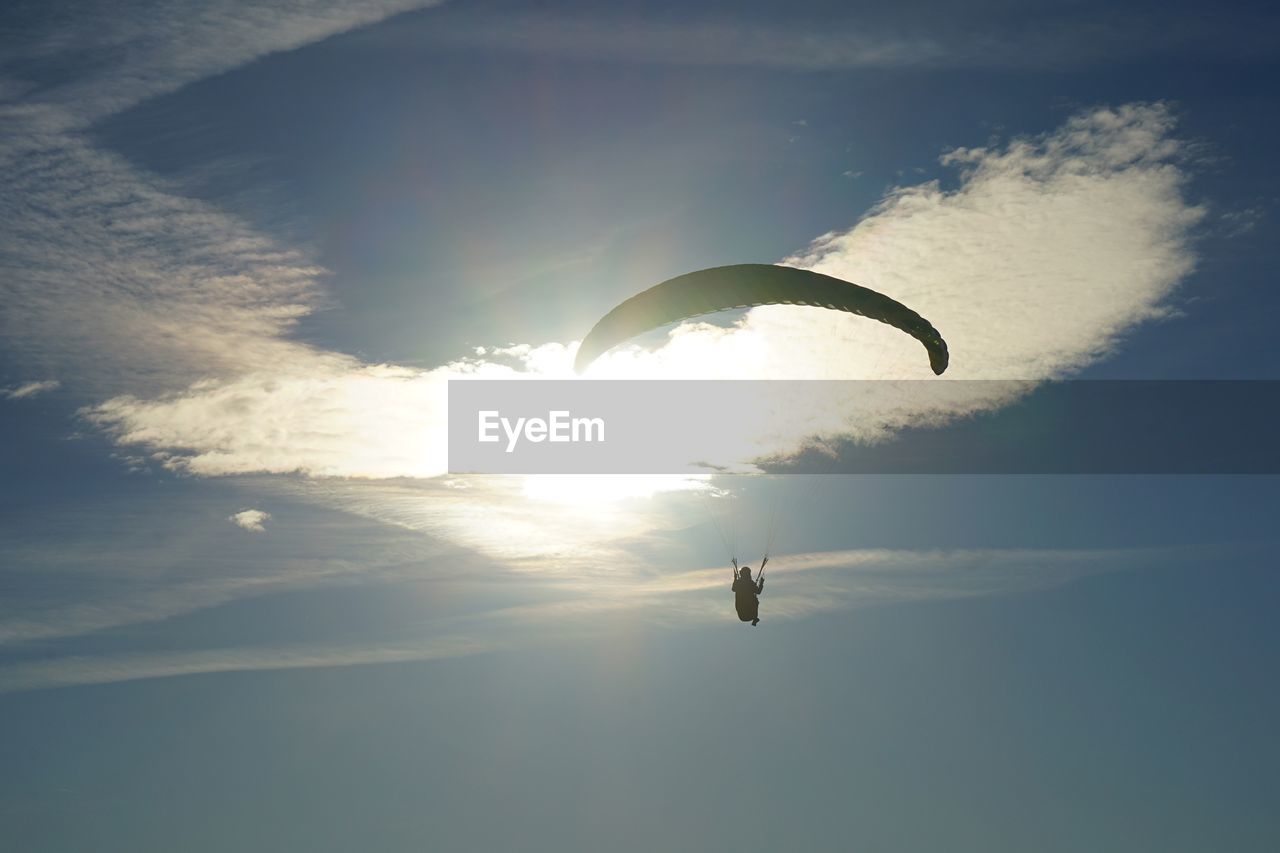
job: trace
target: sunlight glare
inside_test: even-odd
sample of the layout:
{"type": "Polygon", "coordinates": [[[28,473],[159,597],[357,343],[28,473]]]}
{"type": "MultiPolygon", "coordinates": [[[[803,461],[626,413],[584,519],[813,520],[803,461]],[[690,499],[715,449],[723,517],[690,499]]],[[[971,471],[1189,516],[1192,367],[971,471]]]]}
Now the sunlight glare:
{"type": "Polygon", "coordinates": [[[650,498],[657,493],[691,490],[703,488],[703,477],[684,475],[529,475],[524,477],[523,494],[529,499],[585,508],[636,498],[650,498]]]}

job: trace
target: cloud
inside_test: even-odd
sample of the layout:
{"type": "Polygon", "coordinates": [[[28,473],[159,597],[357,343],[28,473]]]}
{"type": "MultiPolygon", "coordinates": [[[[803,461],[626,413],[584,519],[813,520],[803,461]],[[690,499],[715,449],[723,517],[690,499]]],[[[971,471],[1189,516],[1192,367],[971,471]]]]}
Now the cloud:
{"type": "MultiPolygon", "coordinates": [[[[674,519],[626,512],[608,501],[569,508],[530,498],[521,482],[423,481],[444,471],[444,393],[448,378],[569,376],[573,342],[486,349],[431,370],[374,364],[289,339],[295,322],[324,302],[324,273],[307,253],[266,239],[242,222],[93,145],[84,130],[106,115],[189,82],[423,3],[185,1],[164,6],[125,4],[60,15],[6,51],[9,73],[31,79],[0,79],[0,339],[28,375],[56,375],[69,391],[95,401],[85,415],[118,441],[178,471],[198,475],[300,472],[320,478],[381,478],[373,490],[345,480],[278,479],[274,487],[404,528],[425,541],[372,558],[371,547],[308,562],[294,554],[265,566],[245,551],[210,556],[208,542],[268,549],[276,537],[226,537],[224,528],[184,549],[148,539],[134,585],[93,574],[103,558],[100,548],[58,552],[89,589],[47,608],[9,601],[0,630],[6,642],[72,637],[125,624],[163,620],[245,598],[403,571],[448,539],[527,575],[552,574],[562,596],[433,622],[414,639],[336,646],[225,648],[33,660],[0,668],[0,690],[212,671],[426,659],[501,648],[531,638],[598,635],[617,608],[654,597],[665,605],[645,614],[680,626],[726,617],[720,580],[705,568],[657,578],[626,572],[674,519]],[[61,68],[59,79],[41,79],[40,68],[61,68]],[[92,580],[117,592],[94,596],[92,580]]],[[[921,308],[952,340],[955,376],[1037,379],[1069,373],[1109,353],[1135,324],[1160,315],[1173,288],[1192,266],[1187,234],[1201,213],[1185,201],[1171,117],[1158,105],[1083,114],[1055,132],[999,147],[954,152],[945,163],[963,172],[954,190],[935,184],[898,188],[848,233],[827,235],[788,262],[847,275],[921,308]]],[[[861,320],[802,309],[754,310],[732,329],[686,323],[653,353],[624,347],[600,362],[600,376],[830,375],[896,377],[924,375],[916,345],[861,320]]],[[[1128,561],[1094,553],[1080,558],[1020,554],[856,555],[796,558],[793,591],[771,598],[771,619],[896,597],[952,597],[1015,589],[1128,561]],[[1030,560],[1045,572],[1018,572],[1030,560]]],[[[929,40],[856,39],[812,45],[782,32],[783,59],[807,53],[828,62],[910,65],[937,50],[929,40]]],[[[729,46],[768,57],[775,33],[759,33],[729,46]]],[[[879,430],[921,415],[892,411],[849,429],[879,430]]],[[[249,530],[262,530],[268,514],[248,509],[229,518],[249,530]]],[[[609,36],[643,56],[668,34],[628,47],[621,30],[609,36]]],[[[999,402],[956,398],[950,413],[999,402]]]]}
{"type": "MultiPolygon", "coordinates": [[[[416,636],[359,643],[230,647],[169,651],[67,656],[0,666],[0,692],[215,672],[339,666],[449,658],[553,642],[594,642],[612,632],[620,619],[657,629],[674,630],[734,622],[725,567],[693,569],[636,580],[634,574],[616,573],[610,583],[558,584],[521,603],[416,623],[416,636]]],[[[800,619],[817,613],[911,601],[961,600],[996,595],[1028,594],[1101,573],[1185,565],[1206,559],[1212,549],[1174,548],[1068,550],[980,549],[947,551],[857,550],[794,555],[769,566],[770,577],[787,579],[766,588],[761,613],[766,622],[800,619]]]]}
{"type": "Polygon", "coordinates": [[[319,504],[396,529],[409,531],[462,548],[514,573],[578,582],[594,582],[645,569],[646,555],[668,554],[671,532],[687,526],[691,511],[700,512],[699,506],[687,504],[689,488],[706,486],[683,477],[588,477],[531,477],[475,476],[421,480],[304,479],[292,478],[274,480],[265,486],[283,497],[319,504]],[[650,500],[668,493],[682,493],[672,501],[650,500]]]}
{"type": "MultiPolygon", "coordinates": [[[[1015,140],[1003,147],[955,150],[943,156],[942,165],[962,168],[960,187],[947,192],[935,181],[891,191],[868,217],[847,232],[825,236],[787,262],[860,282],[889,294],[932,319],[944,333],[954,356],[949,378],[1057,379],[1110,354],[1134,325],[1164,316],[1172,290],[1194,267],[1189,231],[1204,217],[1204,210],[1185,201],[1182,192],[1186,177],[1177,164],[1184,146],[1172,136],[1173,116],[1162,105],[1129,105],[1079,114],[1051,134],[1015,140]]],[[[795,309],[767,309],[756,315],[784,328],[795,309]]],[[[870,348],[862,348],[861,362],[876,356],[870,348]]]]}
{"type": "Polygon", "coordinates": [[[283,339],[284,332],[316,302],[318,268],[300,253],[274,245],[234,219],[202,203],[174,196],[158,181],[78,137],[45,126],[48,112],[38,110],[0,121],[0,177],[6,188],[0,207],[0,230],[6,250],[0,261],[0,292],[7,308],[0,318],[0,335],[23,369],[56,373],[72,391],[110,394],[145,388],[184,387],[200,377],[238,374],[259,365],[295,361],[300,347],[283,339]]]}
{"type": "MultiPolygon", "coordinates": [[[[900,67],[930,64],[944,57],[946,49],[933,38],[896,36],[886,33],[871,33],[857,26],[822,32],[778,23],[700,22],[608,17],[571,17],[560,15],[470,15],[453,15],[427,28],[412,28],[416,43],[447,43],[518,52],[599,59],[699,65],[745,65],[808,70],[839,68],[900,67]]],[[[380,37],[380,41],[402,42],[407,33],[380,37]]]]}
{"type": "Polygon", "coordinates": [[[79,4],[72,15],[50,3],[46,14],[32,14],[13,40],[4,44],[7,63],[15,76],[28,75],[39,84],[39,101],[64,109],[80,124],[91,122],[153,97],[273,53],[295,49],[348,30],[373,23],[402,12],[436,5],[441,0],[293,0],[287,4],[266,0],[167,0],[163,4],[141,0],[123,0],[107,4],[79,4]],[[48,67],[59,69],[47,80],[43,79],[48,67]]]}
{"type": "Polygon", "coordinates": [[[9,389],[0,389],[0,396],[13,400],[22,399],[58,389],[62,383],[56,380],[31,381],[9,389]]]}
{"type": "Polygon", "coordinates": [[[1143,56],[1172,54],[1267,61],[1278,45],[1275,29],[1263,16],[1240,11],[1211,19],[1164,9],[1157,15],[1117,11],[1096,13],[1017,11],[1002,3],[990,11],[966,8],[962,15],[946,4],[922,3],[903,11],[898,21],[884,14],[826,15],[820,27],[800,20],[801,15],[769,18],[736,13],[731,20],[704,15],[700,20],[672,20],[653,15],[536,13],[499,15],[462,8],[425,23],[377,34],[375,43],[382,49],[392,46],[421,50],[423,45],[448,44],[502,51],[609,61],[705,66],[742,66],[806,71],[878,68],[993,68],[1048,69],[1075,68],[1143,56]]]}
{"type": "MultiPolygon", "coordinates": [[[[951,370],[914,403],[887,392],[874,399],[834,399],[766,447],[735,448],[736,457],[707,461],[731,464],[795,452],[809,435],[879,440],[896,429],[1006,405],[1037,381],[1068,376],[1113,352],[1136,325],[1165,316],[1176,285],[1194,268],[1189,235],[1204,213],[1184,198],[1183,144],[1172,135],[1174,119],[1162,105],[1130,105],[1081,113],[1053,132],[992,147],[949,151],[941,163],[959,173],[953,190],[935,181],[892,189],[853,229],[821,237],[785,262],[856,281],[911,305],[943,331],[952,352],[951,370]],[[944,379],[1013,379],[1029,385],[950,383],[944,379]]],[[[570,377],[574,344],[519,345],[466,357],[432,370],[360,363],[356,359],[292,344],[272,335],[269,324],[237,328],[225,340],[233,353],[260,352],[237,375],[206,379],[159,397],[118,396],[86,411],[88,417],[122,443],[151,451],[173,469],[201,475],[297,471],[315,476],[382,478],[436,476],[446,471],[445,398],[448,379],[570,377]]],[[[911,379],[931,376],[917,343],[893,329],[842,313],[787,306],[755,308],[729,329],[692,321],[676,328],[656,351],[623,346],[595,362],[591,376],[625,378],[842,378],[911,379]]]]}
{"type": "Polygon", "coordinates": [[[248,509],[236,513],[228,517],[228,521],[250,532],[265,532],[264,524],[271,518],[270,513],[255,509],[248,509]]]}
{"type": "MultiPolygon", "coordinates": [[[[303,252],[276,244],[215,207],[175,194],[165,182],[94,146],[79,130],[96,117],[189,81],[420,4],[407,2],[360,5],[312,0],[288,6],[221,0],[195,16],[187,2],[160,12],[141,5],[51,24],[18,47],[15,68],[37,68],[52,57],[78,57],[86,72],[25,91],[0,106],[0,231],[6,236],[0,266],[0,335],[23,370],[57,375],[71,392],[99,400],[85,415],[120,442],[177,470],[207,476],[259,472],[379,478],[436,476],[445,469],[444,394],[449,378],[569,376],[573,342],[512,347],[460,359],[432,370],[369,363],[289,339],[296,321],[324,302],[323,271],[303,252]]],[[[943,330],[954,354],[950,377],[1042,379],[1068,374],[1111,352],[1132,325],[1161,315],[1174,284],[1192,268],[1187,233],[1202,213],[1182,198],[1183,173],[1168,111],[1156,104],[1084,113],[1053,133],[995,148],[952,151],[943,164],[962,172],[958,188],[945,190],[937,182],[897,188],[848,233],[826,235],[786,262],[857,280],[912,305],[943,330]]],[[[920,376],[917,353],[898,334],[834,312],[771,307],[753,310],[731,330],[694,322],[677,328],[655,353],[622,348],[598,362],[595,376],[906,378],[920,376]]],[[[912,412],[895,403],[850,422],[848,408],[835,401],[796,432],[873,440],[902,425],[939,415],[936,402],[912,412]]],[[[1007,403],[1010,397],[966,398],[956,390],[940,411],[961,414],[1007,403]]],[[[904,50],[880,39],[845,43],[880,57],[904,50]]],[[[757,455],[793,453],[799,434],[789,434],[757,455]]]]}
{"type": "Polygon", "coordinates": [[[75,600],[52,603],[13,602],[0,617],[0,644],[10,647],[26,643],[81,636],[121,626],[154,622],[224,605],[239,600],[328,585],[349,581],[357,571],[345,561],[317,562],[307,566],[255,566],[253,575],[232,574],[243,567],[233,565],[219,566],[231,576],[219,577],[210,569],[208,577],[137,583],[136,579],[114,576],[99,565],[96,575],[75,600]],[[98,589],[108,577],[116,591],[108,593],[98,589]]]}
{"type": "Polygon", "coordinates": [[[437,565],[452,571],[463,565],[483,576],[476,558],[419,531],[371,521],[355,513],[317,508],[314,501],[283,493],[271,497],[274,503],[291,508],[288,536],[227,536],[219,506],[261,493],[258,482],[196,484],[164,494],[125,492],[56,514],[34,512],[5,519],[0,526],[0,564],[6,567],[6,594],[0,597],[0,649],[10,655],[23,653],[22,646],[34,641],[72,644],[80,637],[126,625],[156,623],[250,599],[284,595],[313,589],[427,581],[438,576],[437,565]]]}
{"type": "Polygon", "coordinates": [[[402,11],[432,5],[431,0],[388,0],[358,3],[341,0],[302,0],[284,5],[256,0],[182,0],[163,4],[127,2],[89,5],[70,16],[50,5],[49,13],[34,13],[15,39],[2,43],[10,75],[33,78],[0,80],[0,300],[0,338],[18,365],[29,372],[57,373],[72,391],[99,395],[182,387],[201,377],[239,375],[257,367],[307,360],[309,370],[330,357],[284,339],[292,324],[319,304],[323,271],[306,254],[264,239],[234,217],[203,203],[175,194],[165,182],[94,146],[84,131],[96,121],[146,99],[278,51],[289,50],[402,11]]]}
{"type": "Polygon", "coordinates": [[[25,691],[88,684],[100,684],[141,679],[236,671],[261,671],[419,661],[457,657],[495,650],[495,644],[478,636],[440,637],[412,644],[392,644],[374,647],[324,646],[213,649],[181,652],[142,652],[116,655],[70,656],[43,663],[17,664],[0,668],[0,693],[25,691]]]}

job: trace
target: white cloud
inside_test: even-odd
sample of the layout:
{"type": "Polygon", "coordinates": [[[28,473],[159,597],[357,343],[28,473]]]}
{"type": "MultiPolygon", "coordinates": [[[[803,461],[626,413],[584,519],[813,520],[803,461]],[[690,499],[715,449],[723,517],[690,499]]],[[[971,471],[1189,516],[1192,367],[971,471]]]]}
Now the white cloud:
{"type": "MultiPolygon", "coordinates": [[[[557,584],[558,596],[548,602],[545,588],[529,602],[419,623],[417,636],[387,642],[223,648],[66,657],[0,666],[0,692],[224,671],[265,670],[441,659],[564,640],[590,642],[610,634],[620,613],[651,628],[679,629],[735,622],[725,567],[692,569],[649,578],[619,571],[606,586],[597,579],[587,585],[557,584]]],[[[1177,548],[1072,550],[992,549],[946,551],[862,550],[793,555],[771,567],[760,613],[766,623],[802,618],[817,613],[911,601],[939,601],[1036,592],[1100,573],[1183,565],[1208,558],[1206,549],[1177,548]]]]}
{"type": "Polygon", "coordinates": [[[240,375],[261,365],[285,365],[304,359],[311,370],[330,357],[284,339],[293,322],[316,306],[320,269],[303,253],[272,243],[222,211],[176,194],[163,181],[94,146],[83,132],[91,123],[143,100],[275,52],[289,50],[405,10],[432,5],[432,0],[300,0],[284,5],[263,0],[182,0],[163,4],[127,2],[88,5],[73,14],[32,15],[21,40],[4,46],[13,68],[59,67],[59,79],[42,86],[7,80],[0,89],[0,185],[0,300],[0,339],[24,370],[57,373],[71,389],[105,395],[183,387],[202,377],[240,375]]]}
{"type": "MultiPolygon", "coordinates": [[[[161,181],[93,145],[76,130],[90,119],[78,103],[29,102],[0,107],[0,228],[5,250],[0,266],[0,293],[6,309],[0,317],[0,337],[22,367],[59,373],[74,390],[113,393],[188,385],[194,378],[242,373],[255,365],[288,363],[303,348],[285,341],[282,334],[315,304],[320,269],[300,252],[281,247],[257,235],[233,217],[200,202],[177,196],[161,181]]],[[[118,80],[106,71],[94,83],[128,92],[119,105],[155,92],[133,79],[118,80]]]]}
{"type": "MultiPolygon", "coordinates": [[[[1205,213],[1182,198],[1185,175],[1175,162],[1183,146],[1171,136],[1174,121],[1164,106],[1130,105],[1077,115],[1056,131],[1038,138],[1018,139],[1003,148],[956,150],[941,158],[944,165],[964,167],[960,187],[949,192],[932,182],[891,192],[873,213],[848,232],[826,236],[788,262],[862,283],[891,295],[933,320],[946,336],[953,354],[950,378],[1044,379],[1063,376],[1110,354],[1133,325],[1162,316],[1174,287],[1194,267],[1188,232],[1205,213]]],[[[783,327],[794,309],[769,309],[760,314],[783,327]]],[[[877,357],[870,347],[849,354],[863,364],[877,357]]],[[[900,360],[892,372],[904,376],[900,360]]]]}
{"type": "Polygon", "coordinates": [[[58,389],[62,383],[56,380],[31,381],[9,389],[0,389],[0,396],[13,400],[22,399],[58,389]]]}
{"type": "MultiPolygon", "coordinates": [[[[451,376],[570,376],[572,343],[485,350],[430,371],[370,363],[288,340],[292,324],[323,299],[322,272],[305,253],[272,243],[226,213],[175,194],[169,185],[91,144],[80,130],[111,112],[270,52],[292,48],[421,2],[361,4],[307,0],[292,4],[187,1],[156,11],[150,4],[102,7],[25,41],[16,59],[82,58],[93,74],[44,87],[0,80],[0,224],[5,250],[0,265],[0,337],[31,375],[57,375],[71,390],[102,400],[87,415],[118,439],[178,470],[199,475],[294,472],[344,478],[432,477],[444,471],[444,383],[451,376]]],[[[1200,213],[1183,199],[1169,114],[1157,106],[1085,114],[1045,137],[948,157],[967,172],[954,191],[933,184],[899,189],[847,234],[827,235],[791,261],[873,285],[923,311],[952,341],[954,376],[1041,379],[1068,373],[1108,353],[1134,324],[1159,315],[1172,288],[1191,266],[1186,233],[1200,213]]],[[[668,519],[597,506],[565,507],[532,499],[512,482],[457,487],[386,481],[371,495],[341,481],[300,483],[287,479],[313,499],[462,544],[516,570],[557,571],[558,581],[583,593],[637,564],[627,545],[654,535],[668,519]]],[[[637,597],[659,596],[666,606],[658,618],[682,625],[724,612],[721,570],[696,570],[652,580],[614,580],[613,594],[496,610],[405,643],[355,647],[231,649],[28,663],[0,670],[0,690],[207,671],[418,659],[475,652],[536,636],[599,631],[599,614],[637,597]]],[[[622,348],[597,368],[607,375],[927,376],[916,344],[866,321],[805,309],[753,310],[733,329],[687,324],[654,353],[622,348]]],[[[1108,561],[1039,555],[1044,579],[1017,573],[1031,555],[903,557],[898,563],[948,568],[877,580],[858,566],[892,567],[895,557],[807,557],[814,570],[826,559],[859,583],[813,582],[771,599],[772,619],[894,595],[951,597],[1087,571],[1108,561]],[[990,566],[995,559],[1009,577],[948,571],[954,565],[990,566]]],[[[80,601],[0,623],[0,637],[12,641],[69,636],[357,575],[368,568],[364,556],[317,565],[291,565],[276,573],[189,580],[136,598],[80,601]]],[[[841,63],[910,63],[934,49],[927,43],[851,41],[839,46],[841,63]]],[[[251,508],[228,519],[248,530],[262,530],[269,514],[251,508]]],[[[924,414],[897,411],[857,427],[871,432],[924,414]]],[[[956,398],[944,407],[951,413],[1000,401],[956,398]]],[[[170,554],[148,542],[148,553],[168,571],[170,554]]],[[[80,568],[98,555],[77,553],[68,557],[80,568]]]]}
{"type": "MultiPolygon", "coordinates": [[[[1163,316],[1176,285],[1194,266],[1188,234],[1204,213],[1183,198],[1182,145],[1172,136],[1173,118],[1160,105],[1133,105],[1081,114],[1051,133],[998,147],[954,150],[942,162],[962,172],[954,190],[933,182],[896,189],[850,231],[826,235],[786,262],[857,281],[916,308],[944,333],[953,357],[948,374],[914,402],[886,393],[881,400],[835,400],[764,447],[734,448],[734,457],[709,460],[733,465],[759,455],[792,453],[809,434],[876,439],[897,428],[1004,405],[1031,386],[946,382],[950,379],[1012,379],[1033,382],[1066,376],[1113,352],[1134,325],[1163,316]]],[[[117,397],[91,409],[88,416],[123,443],[148,448],[175,469],[203,475],[296,471],[319,476],[386,478],[435,476],[445,471],[445,388],[450,377],[569,377],[573,345],[520,346],[491,351],[428,371],[360,363],[353,358],[288,344],[260,326],[227,337],[235,352],[276,350],[231,377],[207,379],[159,398],[117,397]]],[[[890,328],[842,313],[785,306],[754,308],[732,329],[692,322],[672,330],[667,344],[652,352],[624,346],[601,358],[589,375],[614,377],[843,378],[911,379],[932,376],[916,342],[890,328]]]]}
{"type": "Polygon", "coordinates": [[[270,513],[255,509],[247,509],[236,513],[228,517],[228,521],[250,532],[265,532],[265,522],[271,519],[270,513]]]}
{"type": "MultiPolygon", "coordinates": [[[[71,390],[109,398],[87,414],[118,439],[178,470],[204,475],[262,472],[377,478],[434,476],[445,470],[444,387],[456,376],[568,376],[573,344],[527,345],[475,355],[429,371],[373,364],[289,340],[292,325],[323,299],[322,272],[305,254],[273,243],[221,210],[174,194],[166,184],[92,145],[77,129],[108,111],[277,50],[284,50],[420,3],[353,4],[310,0],[288,6],[221,0],[195,16],[187,3],[156,12],[140,5],[60,23],[20,47],[27,59],[80,54],[93,75],[41,88],[0,107],[0,174],[5,182],[0,218],[6,249],[0,265],[0,334],[23,369],[58,375],[71,390]]],[[[919,310],[944,332],[954,353],[949,377],[1043,379],[1069,373],[1109,353],[1132,325],[1160,315],[1173,285],[1192,267],[1186,232],[1201,214],[1183,199],[1171,118],[1163,107],[1147,105],[1094,111],[1039,139],[1017,140],[1007,147],[952,152],[943,163],[965,170],[958,188],[945,191],[936,183],[898,189],[848,233],[827,235],[787,263],[819,269],[879,289],[919,310]]],[[[857,318],[809,309],[771,307],[753,310],[733,329],[686,323],[655,353],[622,348],[599,361],[595,376],[924,377],[913,341],[857,318]]],[[[873,438],[905,423],[1002,404],[1009,395],[978,397],[954,389],[951,400],[912,411],[896,402],[853,423],[839,404],[802,425],[800,432],[873,438]]],[[[853,40],[842,48],[881,57],[902,49],[888,42],[853,40]]],[[[764,453],[793,451],[800,436],[790,433],[764,453]]]]}
{"type": "Polygon", "coordinates": [[[272,244],[232,218],[203,204],[173,195],[159,182],[114,156],[95,149],[80,137],[56,129],[57,119],[47,110],[33,110],[0,120],[0,177],[6,188],[0,207],[0,228],[6,249],[0,264],[0,292],[6,307],[0,318],[0,336],[26,370],[56,373],[72,390],[117,393],[144,388],[184,387],[199,377],[242,373],[255,365],[289,363],[302,348],[281,336],[315,302],[317,268],[301,254],[272,244]]]}

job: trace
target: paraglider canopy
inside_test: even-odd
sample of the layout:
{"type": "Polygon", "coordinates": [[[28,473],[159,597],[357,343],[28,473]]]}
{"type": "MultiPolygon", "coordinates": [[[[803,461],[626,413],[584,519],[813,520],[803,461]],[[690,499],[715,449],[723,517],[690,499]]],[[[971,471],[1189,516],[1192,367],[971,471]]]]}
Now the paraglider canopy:
{"type": "Polygon", "coordinates": [[[584,338],[575,359],[575,370],[581,374],[597,357],[622,342],[650,330],[693,317],[733,309],[775,304],[804,305],[849,312],[885,323],[911,335],[925,346],[933,373],[940,375],[947,369],[949,358],[947,346],[940,333],[924,318],[906,306],[882,294],[847,281],[807,270],[766,264],[739,264],[706,269],[669,279],[619,304],[601,319],[584,338]]]}

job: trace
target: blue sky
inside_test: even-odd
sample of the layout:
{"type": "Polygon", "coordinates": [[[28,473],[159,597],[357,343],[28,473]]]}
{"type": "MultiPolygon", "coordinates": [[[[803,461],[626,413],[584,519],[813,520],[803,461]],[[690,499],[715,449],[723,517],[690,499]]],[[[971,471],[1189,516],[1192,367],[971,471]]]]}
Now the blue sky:
{"type": "MultiPolygon", "coordinates": [[[[747,539],[780,492],[787,508],[755,630],[733,616],[725,554],[697,482],[449,477],[443,467],[443,387],[452,376],[565,377],[580,337],[614,303],[667,277],[716,264],[786,262],[862,282],[916,307],[945,332],[954,359],[945,379],[1275,379],[1278,19],[1263,3],[765,3],[299,2],[10,3],[0,20],[0,688],[0,833],[22,850],[678,849],[1269,850],[1276,846],[1277,483],[1274,476],[840,476],[722,481],[747,539]]],[[[875,323],[776,306],[677,329],[603,358],[595,377],[925,378],[918,351],[875,323]]],[[[928,413],[872,410],[823,433],[828,443],[891,436],[928,413]]],[[[958,383],[949,415],[1003,410],[1012,400],[966,392],[958,383]]],[[[762,543],[741,542],[753,566],[762,543]]]]}

